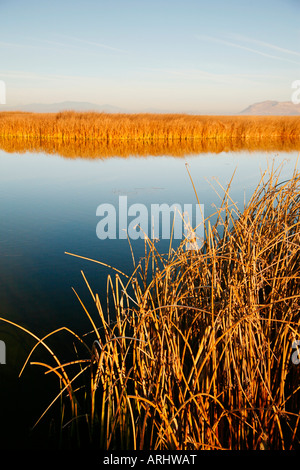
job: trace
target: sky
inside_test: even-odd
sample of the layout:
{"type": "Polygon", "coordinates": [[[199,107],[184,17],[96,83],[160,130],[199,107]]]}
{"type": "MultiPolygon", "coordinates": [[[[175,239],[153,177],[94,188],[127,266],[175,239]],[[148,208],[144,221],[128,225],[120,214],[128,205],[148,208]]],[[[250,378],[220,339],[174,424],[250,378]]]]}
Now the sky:
{"type": "Polygon", "coordinates": [[[35,103],[55,103],[63,101],[82,101],[115,106],[130,112],[144,111],[183,112],[206,114],[235,114],[254,103],[267,100],[287,101],[291,99],[293,82],[300,79],[300,0],[118,0],[0,0],[0,80],[5,82],[7,107],[35,103]]]}

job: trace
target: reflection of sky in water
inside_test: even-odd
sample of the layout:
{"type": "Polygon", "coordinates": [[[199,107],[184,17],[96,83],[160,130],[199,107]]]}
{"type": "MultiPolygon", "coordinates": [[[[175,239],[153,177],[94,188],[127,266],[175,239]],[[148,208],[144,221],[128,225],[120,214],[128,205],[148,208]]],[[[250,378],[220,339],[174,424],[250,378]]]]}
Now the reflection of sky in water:
{"type": "MultiPolygon", "coordinates": [[[[151,203],[182,204],[197,203],[185,165],[187,161],[197,190],[200,202],[205,205],[205,217],[214,211],[213,203],[218,206],[220,201],[210,182],[222,196],[222,191],[212,178],[216,178],[223,186],[227,185],[237,167],[230,194],[242,209],[244,198],[248,199],[260,178],[260,174],[275,157],[276,166],[283,161],[282,179],[291,176],[298,153],[236,153],[210,154],[188,157],[184,159],[165,157],[134,158],[129,159],[115,158],[102,160],[64,159],[60,157],[41,154],[8,154],[0,152],[0,208],[1,214],[0,237],[0,296],[1,314],[30,325],[43,326],[47,329],[66,324],[72,327],[81,322],[83,328],[89,328],[89,324],[83,322],[84,315],[70,286],[76,288],[85,301],[89,296],[79,271],[83,269],[93,289],[101,295],[106,292],[106,276],[110,271],[98,265],[65,255],[65,251],[100,260],[130,273],[131,267],[131,255],[127,240],[99,240],[96,236],[96,209],[100,203],[113,203],[118,210],[119,195],[128,195],[128,204],[141,203],[150,208],[151,203]]],[[[133,248],[137,258],[144,254],[143,241],[133,242],[133,248]]],[[[168,241],[162,248],[168,249],[168,241]]]]}

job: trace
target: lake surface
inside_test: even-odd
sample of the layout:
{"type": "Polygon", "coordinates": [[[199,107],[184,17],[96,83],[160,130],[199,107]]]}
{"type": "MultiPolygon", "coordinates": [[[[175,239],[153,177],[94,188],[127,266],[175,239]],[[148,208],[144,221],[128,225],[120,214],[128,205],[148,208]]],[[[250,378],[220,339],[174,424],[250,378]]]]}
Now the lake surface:
{"type": "MultiPolygon", "coordinates": [[[[73,286],[87,306],[91,305],[90,296],[80,272],[82,269],[94,290],[105,300],[107,274],[114,274],[107,268],[79,258],[68,256],[65,251],[101,261],[130,274],[133,267],[128,240],[112,239],[100,240],[95,231],[100,218],[95,214],[100,204],[109,203],[118,209],[120,196],[127,196],[128,204],[144,204],[150,210],[151,204],[193,204],[197,202],[185,165],[187,162],[195,184],[200,203],[204,204],[205,218],[213,213],[220,203],[220,199],[211,184],[222,194],[216,180],[226,187],[236,169],[230,193],[241,209],[249,199],[260,178],[261,172],[274,162],[276,167],[282,164],[281,181],[291,177],[299,152],[223,152],[218,154],[208,153],[178,158],[168,156],[95,159],[66,159],[58,155],[50,155],[43,153],[7,153],[0,150],[0,316],[21,324],[37,334],[45,333],[62,326],[66,326],[80,333],[89,331],[91,327],[72,289],[73,286]]],[[[28,413],[42,412],[45,406],[36,404],[37,389],[44,386],[43,382],[35,387],[35,382],[30,378],[30,394],[32,399],[28,401],[28,382],[24,381],[22,400],[16,390],[19,385],[17,375],[29,350],[25,336],[12,327],[0,321],[0,339],[6,343],[6,365],[0,365],[0,421],[0,444],[15,438],[15,423],[11,425],[11,416],[24,410],[24,403],[28,403],[28,413]],[[12,427],[9,431],[6,425],[7,419],[12,427]]],[[[137,260],[144,254],[144,240],[130,240],[137,260]]],[[[28,425],[27,417],[17,418],[20,441],[23,433],[39,415],[34,416],[28,425]]],[[[169,240],[162,240],[159,246],[162,251],[168,250],[169,240]]]]}

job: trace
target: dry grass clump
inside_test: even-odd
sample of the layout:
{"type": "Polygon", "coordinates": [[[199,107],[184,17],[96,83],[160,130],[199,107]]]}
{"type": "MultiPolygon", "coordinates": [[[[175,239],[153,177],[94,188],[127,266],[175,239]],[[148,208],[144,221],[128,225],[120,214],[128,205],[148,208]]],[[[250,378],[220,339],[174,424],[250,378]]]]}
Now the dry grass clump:
{"type": "Polygon", "coordinates": [[[161,140],[170,141],[180,141],[192,139],[235,139],[243,141],[268,139],[283,140],[300,140],[300,118],[296,116],[205,116],[181,114],[116,114],[89,112],[64,111],[57,113],[36,113],[0,112],[0,136],[7,138],[15,137],[29,139],[51,140],[56,139],[66,142],[91,140],[110,141],[118,140],[153,141],[161,140]]]}
{"type": "Polygon", "coordinates": [[[103,310],[98,294],[92,291],[87,279],[83,276],[95,306],[95,313],[89,312],[79,299],[92,324],[93,332],[81,338],[74,336],[77,351],[83,347],[85,351],[66,364],[61,363],[51,350],[54,363],[44,365],[46,372],[58,375],[61,387],[56,398],[62,400],[62,419],[63,439],[70,445],[91,445],[100,449],[276,449],[299,449],[300,367],[291,361],[292,343],[300,337],[300,192],[300,175],[296,171],[290,181],[280,182],[280,172],[271,171],[266,181],[264,177],[246,207],[240,213],[226,189],[214,225],[207,219],[205,243],[199,251],[185,251],[185,242],[176,250],[163,255],[158,253],[154,243],[147,239],[145,257],[136,265],[130,277],[115,269],[115,277],[108,277],[108,306],[103,310]]]}

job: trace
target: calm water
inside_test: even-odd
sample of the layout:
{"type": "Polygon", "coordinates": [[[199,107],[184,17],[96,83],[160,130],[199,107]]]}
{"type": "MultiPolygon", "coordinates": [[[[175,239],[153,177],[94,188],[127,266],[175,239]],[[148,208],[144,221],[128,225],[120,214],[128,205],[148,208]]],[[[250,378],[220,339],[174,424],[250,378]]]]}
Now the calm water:
{"type": "MultiPolygon", "coordinates": [[[[231,195],[241,209],[250,196],[260,177],[261,172],[275,160],[275,166],[283,163],[282,180],[292,176],[298,152],[283,153],[243,152],[236,153],[204,154],[183,158],[162,157],[132,158],[113,158],[101,160],[65,159],[59,156],[40,153],[8,154],[0,150],[0,315],[23,325],[38,334],[62,326],[67,326],[78,332],[83,332],[91,329],[82,309],[71,288],[73,286],[85,302],[90,306],[90,296],[79,271],[83,270],[93,289],[103,296],[106,291],[106,276],[111,271],[96,264],[66,255],[65,251],[106,262],[128,273],[132,266],[130,250],[127,240],[100,240],[96,235],[96,227],[99,219],[96,215],[96,208],[103,203],[112,203],[117,209],[120,195],[128,196],[128,205],[142,203],[149,207],[155,203],[179,204],[196,203],[194,192],[185,165],[186,161],[195,182],[200,202],[205,206],[205,217],[214,211],[214,205],[218,206],[220,201],[211,184],[222,194],[215,179],[223,185],[228,184],[235,169],[236,173],[232,184],[231,195]]],[[[23,433],[46,407],[36,403],[37,386],[29,372],[28,382],[24,379],[23,391],[27,399],[21,399],[15,385],[21,390],[23,382],[18,381],[17,375],[29,349],[26,337],[0,321],[0,339],[6,342],[6,365],[0,365],[0,415],[0,444],[15,438],[15,422],[8,430],[5,419],[9,413],[24,413],[24,405],[30,414],[38,413],[28,422],[27,414],[17,425],[20,441],[23,433]],[[28,400],[28,383],[30,383],[31,400],[28,400]]],[[[134,252],[137,258],[143,255],[143,241],[132,241],[134,252]]],[[[168,241],[160,244],[162,251],[168,247],[168,241]]]]}

